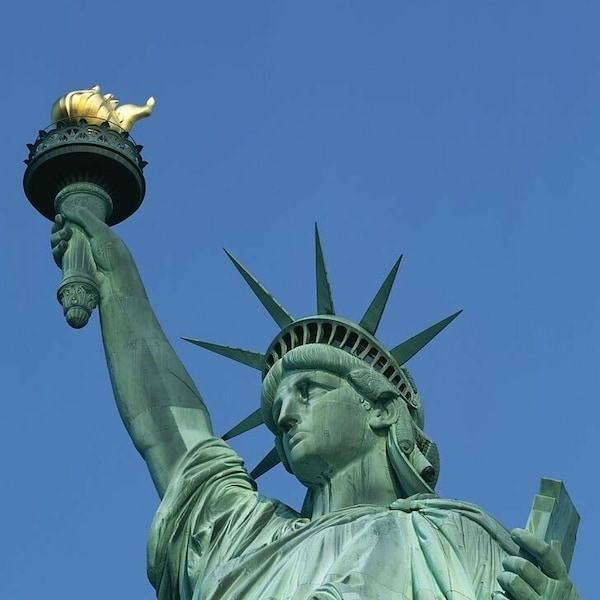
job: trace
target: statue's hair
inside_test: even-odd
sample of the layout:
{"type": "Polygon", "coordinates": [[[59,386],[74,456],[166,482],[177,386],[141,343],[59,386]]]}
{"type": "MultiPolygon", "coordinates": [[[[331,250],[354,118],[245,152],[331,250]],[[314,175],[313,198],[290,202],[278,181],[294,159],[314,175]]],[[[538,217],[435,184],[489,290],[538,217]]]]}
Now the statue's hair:
{"type": "MultiPolygon", "coordinates": [[[[304,345],[289,351],[283,357],[277,361],[266,375],[262,385],[261,404],[263,417],[268,427],[276,434],[277,427],[272,418],[272,407],[276,390],[283,376],[283,371],[319,369],[345,378],[358,393],[372,402],[386,401],[394,397],[402,396],[401,392],[386,378],[362,360],[330,345],[316,343],[304,345]]],[[[412,401],[408,405],[410,416],[419,429],[424,429],[424,411],[413,379],[409,372],[402,367],[404,373],[412,388],[412,401]]]]}
{"type": "Polygon", "coordinates": [[[262,386],[261,403],[263,417],[267,425],[274,433],[278,433],[278,428],[273,419],[272,410],[276,391],[282,379],[284,371],[303,370],[316,370],[326,371],[344,378],[363,397],[374,403],[388,401],[401,395],[399,390],[384,377],[361,360],[341,350],[325,344],[309,344],[291,350],[275,363],[264,379],[262,386]]]}
{"type": "MultiPolygon", "coordinates": [[[[406,404],[398,388],[382,375],[363,361],[338,348],[323,344],[309,344],[292,349],[274,364],[263,381],[261,396],[261,406],[264,422],[275,435],[275,444],[286,469],[291,471],[282,448],[282,434],[274,420],[272,409],[276,392],[285,372],[297,370],[315,370],[326,371],[344,378],[359,395],[374,404],[388,402],[401,397],[401,416],[396,424],[391,427],[389,436],[395,446],[403,452],[421,475],[427,477],[429,483],[433,486],[439,474],[439,458],[436,445],[422,432],[423,420],[423,413],[420,401],[416,395],[416,388],[413,388],[418,405],[417,410],[406,404]],[[410,417],[408,423],[406,417],[410,417]]],[[[388,456],[396,472],[393,456],[388,456]]]]}

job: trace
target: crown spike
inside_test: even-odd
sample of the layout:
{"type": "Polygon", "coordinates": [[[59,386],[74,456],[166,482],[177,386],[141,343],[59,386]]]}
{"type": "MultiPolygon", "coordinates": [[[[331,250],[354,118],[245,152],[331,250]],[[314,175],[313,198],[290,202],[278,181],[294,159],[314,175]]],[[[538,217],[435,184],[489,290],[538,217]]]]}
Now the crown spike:
{"type": "Polygon", "coordinates": [[[250,475],[254,480],[258,478],[273,468],[282,461],[281,460],[277,451],[274,447],[259,463],[251,472],[250,475]]]}
{"type": "Polygon", "coordinates": [[[271,295],[245,267],[243,267],[231,253],[224,249],[227,255],[257,297],[272,317],[279,327],[283,328],[293,323],[294,319],[271,295]]]}
{"type": "Polygon", "coordinates": [[[226,441],[227,440],[242,434],[264,423],[261,409],[259,408],[223,435],[222,439],[226,441]]]}
{"type": "Polygon", "coordinates": [[[390,353],[396,360],[399,365],[403,365],[433,339],[439,333],[457,317],[462,311],[462,309],[432,326],[424,330],[392,349],[390,353]]]}
{"type": "Polygon", "coordinates": [[[394,265],[375,296],[360,322],[359,325],[373,335],[375,335],[377,329],[384,311],[392,288],[403,256],[400,256],[394,265]]]}
{"type": "Polygon", "coordinates": [[[330,315],[335,315],[335,311],[325,263],[317,224],[315,222],[315,242],[316,264],[316,278],[317,300],[317,314],[330,315]]]}
{"type": "Polygon", "coordinates": [[[181,339],[196,345],[215,353],[249,366],[260,371],[263,369],[265,362],[265,355],[257,352],[254,352],[238,348],[230,347],[194,339],[184,337],[181,339]]]}

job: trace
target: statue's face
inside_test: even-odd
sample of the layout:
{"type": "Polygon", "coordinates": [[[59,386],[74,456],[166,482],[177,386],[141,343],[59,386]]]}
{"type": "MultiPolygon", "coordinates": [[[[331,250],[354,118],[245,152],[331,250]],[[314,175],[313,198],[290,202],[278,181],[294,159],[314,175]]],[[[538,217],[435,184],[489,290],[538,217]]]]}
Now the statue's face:
{"type": "Polygon", "coordinates": [[[273,418],[282,434],[282,445],[289,465],[298,479],[307,486],[317,485],[358,460],[373,448],[377,437],[369,425],[368,419],[369,415],[368,404],[342,377],[321,370],[296,370],[285,373],[277,389],[273,406],[273,418]]]}

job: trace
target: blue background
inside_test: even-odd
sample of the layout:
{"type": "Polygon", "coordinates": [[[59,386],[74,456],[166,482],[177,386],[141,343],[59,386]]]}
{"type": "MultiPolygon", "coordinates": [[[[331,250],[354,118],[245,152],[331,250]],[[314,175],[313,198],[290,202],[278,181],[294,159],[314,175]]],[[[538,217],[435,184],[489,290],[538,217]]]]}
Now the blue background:
{"type": "MultiPolygon", "coordinates": [[[[427,432],[439,442],[443,464],[438,493],[478,503],[510,528],[524,525],[541,475],[563,479],[583,518],[571,573],[583,598],[595,598],[594,559],[600,529],[597,438],[599,374],[598,228],[600,185],[600,6],[595,2],[240,2],[96,3],[61,0],[45,4],[26,1],[4,7],[0,34],[2,136],[0,168],[3,256],[0,450],[2,531],[0,547],[0,598],[138,599],[155,597],[145,577],[145,541],[158,500],[144,466],[118,420],[104,363],[97,317],[81,332],[67,328],[54,295],[60,276],[49,255],[49,223],[32,209],[21,190],[26,146],[49,121],[50,106],[62,93],[99,84],[126,104],[156,96],[155,115],[135,126],[134,136],[144,147],[148,192],[141,210],[117,229],[133,250],[162,325],[205,396],[217,432],[223,432],[259,405],[259,373],[180,341],[186,335],[264,352],[277,329],[220,249],[227,246],[297,318],[315,311],[313,222],[319,223],[337,310],[343,316],[359,320],[398,254],[406,255],[378,335],[390,347],[461,307],[465,313],[409,363],[427,408],[427,432]]],[[[303,489],[279,467],[260,481],[261,491],[299,507],[303,489]]],[[[263,429],[233,442],[251,468],[270,449],[270,435],[263,429]]]]}

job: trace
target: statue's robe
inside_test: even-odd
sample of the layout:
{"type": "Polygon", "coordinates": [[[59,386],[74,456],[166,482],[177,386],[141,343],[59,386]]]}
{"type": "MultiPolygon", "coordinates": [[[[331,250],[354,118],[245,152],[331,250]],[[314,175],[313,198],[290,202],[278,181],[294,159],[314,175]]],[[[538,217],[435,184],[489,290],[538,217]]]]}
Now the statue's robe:
{"type": "Polygon", "coordinates": [[[153,523],[148,548],[148,574],[160,600],[392,600],[490,600],[493,591],[500,589],[496,581],[503,557],[519,550],[502,526],[475,506],[460,502],[435,498],[399,501],[395,509],[371,505],[354,506],[313,519],[304,518],[282,503],[260,496],[237,455],[223,441],[212,439],[201,444],[188,454],[168,488],[153,523]]]}

